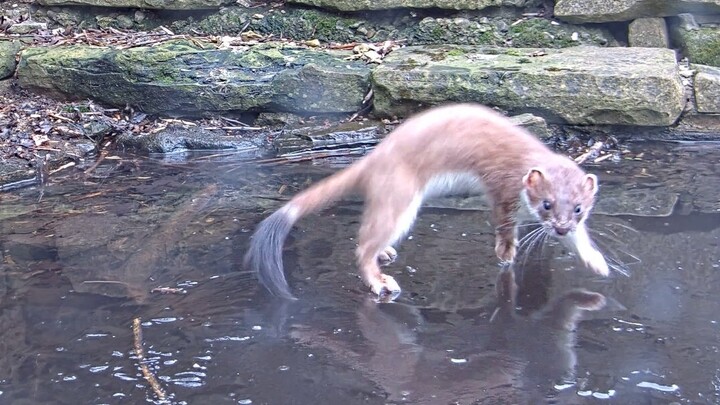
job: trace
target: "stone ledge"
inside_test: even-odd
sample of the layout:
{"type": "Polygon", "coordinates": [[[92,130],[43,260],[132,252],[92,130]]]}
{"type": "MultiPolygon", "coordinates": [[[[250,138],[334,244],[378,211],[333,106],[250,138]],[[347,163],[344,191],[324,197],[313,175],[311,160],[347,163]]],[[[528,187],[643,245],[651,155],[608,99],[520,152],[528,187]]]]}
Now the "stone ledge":
{"type": "Polygon", "coordinates": [[[536,5],[541,2],[534,0],[399,0],[288,0],[288,3],[304,4],[318,7],[344,11],[380,10],[400,8],[434,8],[458,10],[479,10],[491,7],[505,6],[510,7],[527,7],[536,5]]]}
{"type": "Polygon", "coordinates": [[[350,113],[360,110],[369,87],[370,68],[362,62],[344,60],[349,53],[325,51],[278,45],[263,45],[238,49],[205,49],[181,41],[165,43],[156,47],[141,47],[123,50],[85,46],[29,48],[22,52],[18,70],[19,83],[24,88],[37,90],[71,98],[90,98],[103,103],[115,106],[131,105],[145,112],[173,116],[200,116],[231,111],[283,111],[303,113],[350,113]]]}
{"type": "Polygon", "coordinates": [[[628,21],[644,17],[658,17],[673,16],[682,13],[715,14],[720,13],[720,0],[595,0],[591,1],[585,0],[557,0],[554,9],[554,13],[557,18],[574,23],[600,23],[605,22],[628,21]]]}
{"type": "Polygon", "coordinates": [[[176,10],[191,10],[214,9],[220,8],[221,6],[235,4],[236,0],[37,0],[37,3],[47,6],[93,6],[102,7],[125,8],[153,9],[176,10]]]}
{"type": "Polygon", "coordinates": [[[552,122],[580,125],[602,125],[667,126],[675,123],[683,110],[685,100],[674,51],[666,49],[642,48],[610,48],[576,47],[559,50],[517,49],[461,46],[431,47],[406,47],[391,53],[383,64],[374,69],[372,77],[375,99],[375,112],[382,116],[405,116],[423,106],[453,101],[473,101],[502,108],[514,113],[534,112],[552,122]]]}

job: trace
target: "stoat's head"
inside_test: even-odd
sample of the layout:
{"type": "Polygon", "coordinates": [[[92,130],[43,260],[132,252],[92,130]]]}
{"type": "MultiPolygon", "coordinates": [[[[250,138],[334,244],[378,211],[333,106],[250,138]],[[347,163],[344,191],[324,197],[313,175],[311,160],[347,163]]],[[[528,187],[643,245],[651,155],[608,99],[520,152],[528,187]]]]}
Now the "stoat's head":
{"type": "Polygon", "coordinates": [[[539,219],[547,232],[559,236],[564,236],[572,232],[585,221],[594,203],[594,199],[598,188],[598,181],[596,176],[592,174],[586,174],[573,164],[554,167],[550,170],[537,167],[530,169],[523,179],[526,202],[531,213],[539,219]]]}

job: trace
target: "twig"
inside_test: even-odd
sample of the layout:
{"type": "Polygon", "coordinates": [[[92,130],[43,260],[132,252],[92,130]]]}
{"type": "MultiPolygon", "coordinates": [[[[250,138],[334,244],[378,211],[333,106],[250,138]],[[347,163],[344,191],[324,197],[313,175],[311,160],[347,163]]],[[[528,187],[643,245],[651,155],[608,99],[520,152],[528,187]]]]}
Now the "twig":
{"type": "Polygon", "coordinates": [[[56,114],[52,113],[48,113],[48,116],[61,120],[72,123],[75,123],[75,120],[69,118],[56,114]]]}
{"type": "Polygon", "coordinates": [[[50,173],[47,173],[51,175],[56,173],[67,168],[75,166],[75,162],[70,162],[66,164],[61,166],[56,169],[49,172],[50,173]]]}
{"type": "Polygon", "coordinates": [[[348,120],[348,122],[352,122],[353,121],[359,116],[367,112],[372,108],[372,104],[368,104],[352,115],[348,120]]]}
{"type": "Polygon", "coordinates": [[[599,141],[593,144],[589,149],[589,150],[574,159],[577,164],[581,164],[585,162],[588,158],[597,153],[601,150],[604,145],[604,143],[599,141]]]}
{"type": "Polygon", "coordinates": [[[160,385],[157,379],[144,361],[145,357],[142,345],[142,335],[141,322],[140,318],[134,318],[133,323],[134,348],[139,364],[142,373],[158,399],[161,401],[166,401],[166,394],[164,390],[160,385]]]}

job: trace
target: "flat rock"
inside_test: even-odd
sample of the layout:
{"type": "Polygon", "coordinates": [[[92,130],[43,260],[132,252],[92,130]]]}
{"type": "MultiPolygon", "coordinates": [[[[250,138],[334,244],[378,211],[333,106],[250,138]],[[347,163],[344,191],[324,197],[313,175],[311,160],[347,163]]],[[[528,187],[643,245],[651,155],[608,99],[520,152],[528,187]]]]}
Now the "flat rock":
{"type": "Polygon", "coordinates": [[[4,79],[10,77],[14,73],[16,66],[16,55],[19,51],[21,47],[19,41],[0,41],[0,79],[4,79]]]}
{"type": "Polygon", "coordinates": [[[202,48],[183,41],[165,43],[155,47],[138,47],[124,50],[83,46],[29,48],[22,52],[18,70],[19,83],[23,87],[70,98],[90,98],[109,105],[121,107],[131,105],[145,112],[177,116],[195,116],[232,111],[272,111],[330,113],[356,112],[362,107],[364,98],[369,88],[369,68],[364,62],[344,60],[348,54],[272,44],[230,49],[202,48]]]}
{"type": "Polygon", "coordinates": [[[720,13],[720,0],[595,0],[591,1],[583,0],[557,0],[554,9],[554,15],[559,19],[575,23],[592,23],[634,20],[643,17],[662,17],[691,12],[699,14],[715,14],[720,13]]]}
{"type": "Polygon", "coordinates": [[[194,128],[181,128],[171,127],[159,132],[140,135],[127,133],[118,136],[116,142],[119,147],[143,153],[173,153],[193,151],[216,151],[220,150],[244,152],[253,157],[258,150],[257,145],[239,136],[227,136],[224,131],[194,128]]]}
{"type": "Polygon", "coordinates": [[[667,126],[676,122],[685,104],[685,100],[674,52],[668,49],[575,47],[555,50],[494,48],[490,47],[454,46],[437,47],[405,47],[388,55],[383,64],[374,69],[372,77],[375,100],[375,112],[382,116],[406,116],[424,106],[453,102],[472,101],[495,106],[515,113],[532,112],[552,122],[582,125],[596,125],[611,124],[645,126],[667,126]]]}
{"type": "Polygon", "coordinates": [[[376,10],[400,8],[434,8],[460,10],[478,10],[490,7],[504,6],[515,7],[526,7],[539,4],[538,0],[288,0],[288,3],[292,3],[308,5],[344,11],[376,10]]]}
{"type": "Polygon", "coordinates": [[[693,69],[697,69],[697,73],[695,76],[695,83],[694,87],[697,110],[702,113],[720,113],[720,68],[698,65],[693,65],[693,69]]]}
{"type": "Polygon", "coordinates": [[[666,22],[664,18],[640,18],[630,23],[628,31],[628,41],[630,46],[635,47],[646,47],[669,48],[669,35],[666,22]]]}
{"type": "Polygon", "coordinates": [[[214,9],[226,5],[235,4],[236,0],[37,0],[37,3],[47,6],[91,6],[104,7],[127,8],[155,9],[178,10],[209,9],[214,9]]]}

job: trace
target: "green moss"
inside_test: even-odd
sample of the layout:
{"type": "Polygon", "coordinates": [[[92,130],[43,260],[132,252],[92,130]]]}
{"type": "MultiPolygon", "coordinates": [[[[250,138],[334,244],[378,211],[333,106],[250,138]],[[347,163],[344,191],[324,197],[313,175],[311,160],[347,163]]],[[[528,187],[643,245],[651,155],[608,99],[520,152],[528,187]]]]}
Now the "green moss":
{"type": "Polygon", "coordinates": [[[720,33],[716,29],[702,28],[701,29],[692,31],[685,31],[680,38],[681,47],[685,56],[693,63],[714,66],[720,66],[720,33]]]}
{"type": "Polygon", "coordinates": [[[516,49],[514,49],[510,48],[506,50],[505,54],[511,56],[523,56],[523,52],[520,51],[516,49]]]}
{"type": "Polygon", "coordinates": [[[63,111],[67,113],[71,113],[75,112],[84,113],[89,112],[92,110],[91,109],[88,105],[84,104],[70,104],[63,107],[63,111]]]}
{"type": "Polygon", "coordinates": [[[577,43],[571,39],[571,34],[566,30],[558,26],[552,24],[550,20],[539,18],[529,19],[510,27],[509,33],[514,47],[544,47],[561,48],[576,45],[577,43]]]}
{"type": "Polygon", "coordinates": [[[458,48],[453,48],[455,49],[450,49],[447,53],[448,56],[461,56],[467,53],[466,52],[466,51],[462,49],[458,48]]]}

